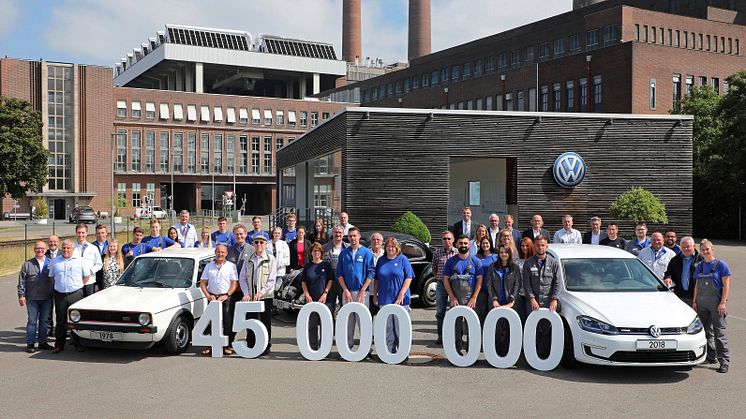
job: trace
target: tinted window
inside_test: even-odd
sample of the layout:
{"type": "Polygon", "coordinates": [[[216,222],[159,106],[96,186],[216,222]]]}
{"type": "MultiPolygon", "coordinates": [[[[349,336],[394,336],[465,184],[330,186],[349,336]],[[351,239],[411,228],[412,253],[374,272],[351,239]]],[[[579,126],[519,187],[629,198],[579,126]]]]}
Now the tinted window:
{"type": "Polygon", "coordinates": [[[589,292],[626,292],[667,291],[666,287],[637,259],[568,259],[563,261],[565,283],[568,291],[589,292]]]}
{"type": "Polygon", "coordinates": [[[402,243],[401,246],[403,254],[409,259],[420,259],[426,257],[425,251],[417,245],[412,243],[402,243]]]}
{"type": "Polygon", "coordinates": [[[161,288],[186,288],[191,286],[194,269],[194,263],[193,259],[170,257],[155,257],[151,258],[138,258],[127,268],[116,284],[127,286],[161,288]]]}

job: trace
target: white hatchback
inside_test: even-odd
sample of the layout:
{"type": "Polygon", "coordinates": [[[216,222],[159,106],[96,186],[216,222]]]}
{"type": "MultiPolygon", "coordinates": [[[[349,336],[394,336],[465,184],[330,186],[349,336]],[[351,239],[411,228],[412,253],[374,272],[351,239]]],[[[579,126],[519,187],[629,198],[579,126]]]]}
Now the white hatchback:
{"type": "Polygon", "coordinates": [[[706,340],[702,325],[695,311],[683,302],[656,277],[651,270],[632,254],[622,250],[605,246],[577,245],[552,245],[548,249],[560,262],[562,275],[559,313],[565,322],[565,342],[563,365],[570,368],[577,362],[602,365],[649,366],[692,366],[704,362],[706,351],[706,340]]]}
{"type": "Polygon", "coordinates": [[[212,249],[171,249],[139,256],[129,265],[115,285],[93,294],[72,305],[68,311],[68,326],[83,346],[147,349],[160,342],[168,353],[181,353],[190,345],[192,327],[206,309],[206,300],[199,287],[199,279],[204,268],[214,256],[212,249]]]}

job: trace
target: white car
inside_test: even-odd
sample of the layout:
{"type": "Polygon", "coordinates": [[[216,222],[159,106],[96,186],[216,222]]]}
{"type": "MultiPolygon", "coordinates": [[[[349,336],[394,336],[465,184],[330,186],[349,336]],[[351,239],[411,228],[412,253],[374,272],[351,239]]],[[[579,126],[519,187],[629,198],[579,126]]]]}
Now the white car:
{"type": "Polygon", "coordinates": [[[83,346],[100,347],[113,347],[135,349],[147,349],[162,341],[165,350],[170,353],[180,353],[186,350],[190,344],[192,327],[205,310],[207,302],[199,286],[199,279],[204,268],[214,257],[212,249],[195,249],[169,249],[139,256],[126,268],[116,285],[93,294],[73,304],[68,311],[68,327],[77,337],[83,346]]]}
{"type": "Polygon", "coordinates": [[[706,340],[702,325],[695,311],[683,302],[657,278],[651,270],[632,254],[622,250],[605,246],[579,245],[559,245],[551,244],[548,251],[560,261],[562,275],[559,312],[565,324],[565,342],[563,365],[571,368],[577,361],[588,364],[632,366],[672,366],[689,367],[703,362],[706,354],[706,340]]]}

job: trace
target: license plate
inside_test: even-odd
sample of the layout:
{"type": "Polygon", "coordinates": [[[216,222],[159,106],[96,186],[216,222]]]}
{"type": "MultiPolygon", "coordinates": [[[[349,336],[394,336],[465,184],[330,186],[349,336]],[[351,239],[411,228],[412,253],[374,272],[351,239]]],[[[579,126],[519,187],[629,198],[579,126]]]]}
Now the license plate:
{"type": "Polygon", "coordinates": [[[636,343],[636,349],[640,351],[654,351],[677,350],[677,340],[638,340],[636,343]]]}
{"type": "Polygon", "coordinates": [[[110,342],[116,340],[122,340],[122,333],[118,332],[102,331],[91,331],[91,338],[93,339],[100,340],[106,342],[110,342]]]}

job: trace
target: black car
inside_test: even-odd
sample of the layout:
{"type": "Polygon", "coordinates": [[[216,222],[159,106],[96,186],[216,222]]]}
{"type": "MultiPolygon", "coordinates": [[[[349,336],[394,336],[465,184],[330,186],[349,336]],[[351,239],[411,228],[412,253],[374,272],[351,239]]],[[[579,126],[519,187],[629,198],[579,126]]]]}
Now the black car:
{"type": "MultiPolygon", "coordinates": [[[[393,236],[397,239],[404,255],[409,259],[415,275],[410,286],[410,292],[413,299],[417,298],[424,307],[435,307],[436,290],[436,280],[431,270],[431,264],[433,253],[429,247],[413,236],[407,234],[384,231],[379,231],[383,236],[385,241],[388,237],[393,236]]],[[[283,277],[278,279],[275,290],[274,305],[279,308],[292,310],[299,309],[305,304],[305,300],[300,283],[302,270],[296,270],[283,277]]],[[[362,232],[361,244],[367,247],[370,233],[362,232]]]]}

